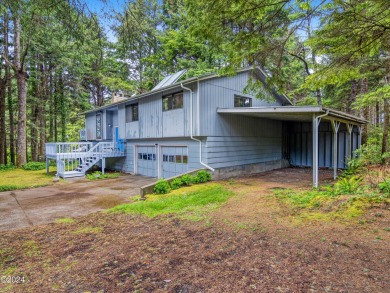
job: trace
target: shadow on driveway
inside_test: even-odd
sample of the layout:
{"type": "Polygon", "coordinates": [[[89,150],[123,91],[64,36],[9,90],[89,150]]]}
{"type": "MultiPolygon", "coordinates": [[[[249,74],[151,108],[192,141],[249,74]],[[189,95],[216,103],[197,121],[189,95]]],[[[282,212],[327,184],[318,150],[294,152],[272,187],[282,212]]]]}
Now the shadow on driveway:
{"type": "Polygon", "coordinates": [[[124,175],[114,179],[99,180],[75,179],[68,180],[56,183],[50,186],[29,189],[4,192],[0,192],[0,231],[16,229],[52,222],[59,218],[80,216],[112,207],[118,204],[128,202],[130,196],[139,195],[140,187],[157,181],[153,178],[135,175],[124,175]]]}

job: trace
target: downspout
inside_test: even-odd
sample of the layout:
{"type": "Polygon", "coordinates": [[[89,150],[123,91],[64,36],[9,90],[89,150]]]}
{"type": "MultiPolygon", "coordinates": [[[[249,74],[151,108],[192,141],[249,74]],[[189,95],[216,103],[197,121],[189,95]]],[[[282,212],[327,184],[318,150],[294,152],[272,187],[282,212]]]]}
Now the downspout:
{"type": "MultiPolygon", "coordinates": [[[[199,146],[200,164],[202,165],[213,172],[216,170],[202,161],[202,141],[193,137],[193,92],[190,88],[184,87],[182,83],[181,84],[181,88],[182,88],[189,91],[190,93],[190,100],[191,98],[190,107],[190,138],[195,141],[199,142],[199,146]]],[[[198,90],[199,92],[199,88],[198,86],[198,90]]],[[[198,107],[198,111],[199,113],[199,109],[198,107]]]]}

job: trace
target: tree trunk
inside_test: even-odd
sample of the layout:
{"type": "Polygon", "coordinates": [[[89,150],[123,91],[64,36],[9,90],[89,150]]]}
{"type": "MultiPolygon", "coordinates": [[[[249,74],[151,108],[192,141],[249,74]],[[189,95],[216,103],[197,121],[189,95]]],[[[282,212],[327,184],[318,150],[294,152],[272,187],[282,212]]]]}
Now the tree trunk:
{"type": "Polygon", "coordinates": [[[56,96],[51,94],[51,93],[53,90],[52,73],[50,73],[49,80],[49,90],[48,94],[49,100],[49,139],[51,142],[55,142],[54,127],[54,115],[55,101],[54,96],[56,96]]]}
{"type": "MultiPolygon", "coordinates": [[[[5,122],[6,104],[6,87],[7,83],[6,79],[7,77],[6,75],[1,79],[0,80],[0,164],[7,164],[7,157],[6,136],[6,126],[5,122]]],[[[1,71],[1,66],[0,69],[1,71]]]]}
{"type": "Polygon", "coordinates": [[[18,17],[14,17],[14,61],[16,72],[15,72],[17,81],[18,95],[18,120],[17,135],[18,133],[17,142],[17,166],[20,167],[27,163],[27,157],[26,153],[27,149],[26,142],[26,110],[27,88],[26,82],[27,78],[27,74],[24,70],[24,66],[21,62],[20,43],[20,26],[18,17]]]}
{"type": "Polygon", "coordinates": [[[384,108],[383,119],[384,117],[383,126],[383,131],[382,148],[381,152],[382,154],[383,155],[388,152],[388,147],[389,129],[389,125],[390,125],[389,121],[390,103],[388,98],[385,98],[384,101],[384,108]]]}
{"type": "MultiPolygon", "coordinates": [[[[367,143],[368,133],[368,125],[366,124],[365,123],[362,127],[362,144],[366,144],[367,143]]],[[[365,95],[368,91],[368,82],[367,78],[363,78],[361,81],[361,95],[365,95]]],[[[363,117],[365,120],[369,120],[369,108],[368,106],[364,106],[363,109],[363,117]]]]}
{"type": "Polygon", "coordinates": [[[45,154],[46,132],[46,108],[45,110],[46,102],[47,98],[49,90],[48,91],[49,86],[48,83],[47,72],[45,69],[45,65],[41,63],[41,87],[38,108],[38,114],[39,136],[39,151],[38,149],[39,161],[45,160],[44,159],[45,154]]]}
{"type": "Polygon", "coordinates": [[[352,105],[356,100],[357,93],[358,87],[358,83],[355,79],[351,81],[351,89],[350,94],[347,100],[346,107],[346,112],[350,114],[354,114],[354,112],[352,109],[352,105]]]}
{"type": "Polygon", "coordinates": [[[66,127],[66,123],[67,113],[65,97],[64,92],[63,77],[62,79],[61,72],[58,77],[59,78],[58,83],[58,90],[59,102],[60,110],[61,130],[61,141],[66,142],[67,140],[66,127]]]}
{"type": "MultiPolygon", "coordinates": [[[[5,70],[5,74],[0,80],[0,164],[7,164],[7,153],[6,132],[6,99],[7,77],[8,79],[7,70],[8,64],[6,63],[4,64],[5,70]]],[[[4,51],[8,50],[8,44],[6,40],[8,35],[8,22],[7,15],[8,14],[4,13],[4,24],[3,22],[4,28],[3,32],[4,34],[4,51]]],[[[3,62],[0,65],[0,75],[3,71],[3,62]]],[[[4,54],[8,61],[8,54],[4,53],[4,54]]]]}
{"type": "Polygon", "coordinates": [[[380,106],[379,102],[376,102],[375,107],[375,124],[378,125],[379,125],[380,121],[380,106]]]}
{"type": "Polygon", "coordinates": [[[30,145],[31,151],[31,160],[35,162],[38,161],[38,131],[37,127],[38,127],[37,123],[38,119],[38,108],[36,103],[35,101],[31,103],[31,115],[30,119],[31,131],[31,141],[30,145]]]}

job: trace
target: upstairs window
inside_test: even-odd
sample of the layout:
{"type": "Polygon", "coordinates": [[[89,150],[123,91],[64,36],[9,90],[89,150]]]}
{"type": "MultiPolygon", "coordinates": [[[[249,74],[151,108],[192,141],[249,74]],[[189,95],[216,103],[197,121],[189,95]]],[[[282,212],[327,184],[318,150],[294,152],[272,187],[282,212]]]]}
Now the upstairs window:
{"type": "Polygon", "coordinates": [[[138,121],[138,104],[134,104],[126,106],[126,123],[132,122],[134,121],[138,121]]]}
{"type": "Polygon", "coordinates": [[[162,107],[163,111],[167,111],[176,109],[180,109],[183,108],[183,92],[178,92],[180,93],[170,94],[172,95],[163,96],[162,101],[162,107]]]}
{"type": "Polygon", "coordinates": [[[252,107],[252,98],[251,98],[240,96],[235,95],[234,98],[234,107],[252,107]]]}

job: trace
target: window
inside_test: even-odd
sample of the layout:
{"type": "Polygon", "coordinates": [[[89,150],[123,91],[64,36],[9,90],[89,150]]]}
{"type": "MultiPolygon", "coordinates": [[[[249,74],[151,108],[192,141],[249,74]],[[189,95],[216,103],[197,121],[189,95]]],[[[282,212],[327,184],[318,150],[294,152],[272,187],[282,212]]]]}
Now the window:
{"type": "Polygon", "coordinates": [[[252,107],[252,98],[244,97],[235,95],[234,100],[234,107],[252,107]]]}
{"type": "Polygon", "coordinates": [[[183,108],[183,92],[179,92],[181,93],[170,94],[172,95],[163,96],[162,101],[162,107],[163,111],[167,111],[176,109],[180,109],[183,108]]]}
{"type": "Polygon", "coordinates": [[[102,139],[102,114],[100,113],[99,112],[96,116],[96,139],[102,139]]]}
{"type": "Polygon", "coordinates": [[[180,163],[187,164],[188,162],[188,156],[186,155],[180,156],[182,155],[163,155],[163,162],[180,163]]]}
{"type": "Polygon", "coordinates": [[[134,104],[126,106],[125,111],[126,109],[126,123],[132,122],[134,121],[138,121],[138,104],[134,104]]]}
{"type": "Polygon", "coordinates": [[[150,161],[154,161],[156,160],[156,156],[155,154],[145,153],[138,153],[138,159],[141,160],[150,161]]]}

